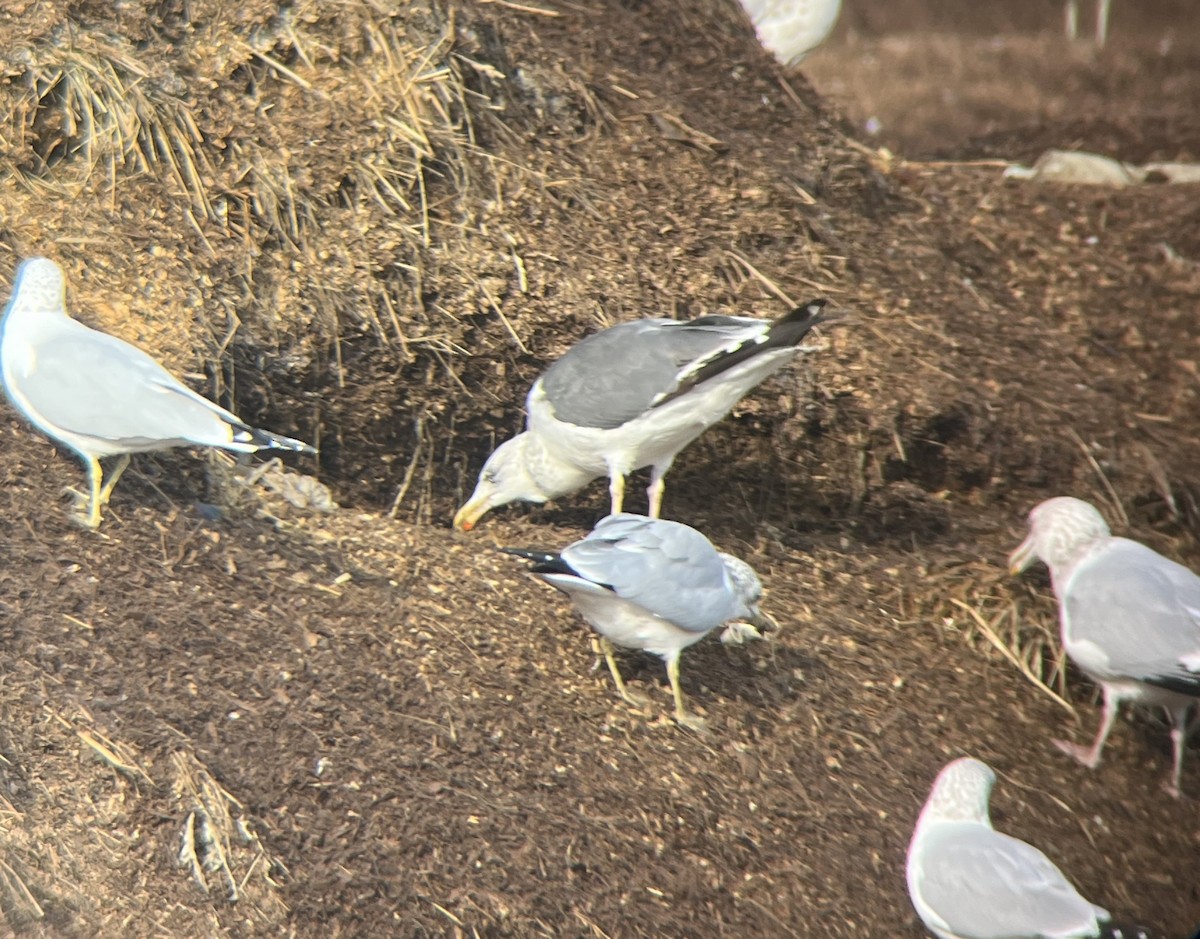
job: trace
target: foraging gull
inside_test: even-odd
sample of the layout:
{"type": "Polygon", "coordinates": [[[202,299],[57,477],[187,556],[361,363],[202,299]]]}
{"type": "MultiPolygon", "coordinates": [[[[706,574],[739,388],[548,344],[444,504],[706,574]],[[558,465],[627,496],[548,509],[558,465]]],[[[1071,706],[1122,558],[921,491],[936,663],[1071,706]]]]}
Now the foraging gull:
{"type": "Polygon", "coordinates": [[[1070,939],[1074,937],[1105,937],[1129,939],[1150,939],[1145,929],[1115,925],[1106,910],[1085,900],[1055,865],[1037,848],[992,828],[988,801],[996,777],[992,768],[973,758],[960,758],[945,766],[938,776],[918,820],[907,854],[906,874],[910,898],[924,925],[940,939],[1070,939]]]}
{"type": "Polygon", "coordinates": [[[645,703],[627,689],[614,659],[613,645],[638,649],[659,655],[664,660],[673,695],[677,722],[698,729],[704,721],[686,712],[679,677],[679,654],[718,626],[738,619],[760,629],[774,629],[774,621],[757,608],[763,589],[757,574],[746,562],[717,551],[704,535],[685,524],[626,513],[603,518],[588,535],[558,553],[520,549],[503,550],[535,562],[529,569],[547,583],[568,595],[584,619],[600,634],[601,647],[620,696],[631,704],[645,703]]]}
{"type": "Polygon", "coordinates": [[[611,514],[622,512],[625,474],[650,465],[649,515],[659,517],[666,471],[685,446],[728,413],[744,395],[796,356],[805,335],[823,319],[824,300],[815,300],[772,322],[748,317],[707,316],[689,321],[646,319],[615,326],[579,341],[537,379],[527,397],[527,430],[499,446],[485,462],[472,497],[456,512],[454,526],[469,531],[488,510],[515,500],[542,502],[576,491],[601,475],[610,477],[611,514]]]}
{"type": "Polygon", "coordinates": [[[1039,557],[1048,566],[1058,603],[1063,647],[1073,662],[1103,688],[1104,712],[1098,734],[1090,747],[1057,740],[1055,746],[1090,768],[1096,767],[1122,700],[1162,706],[1172,720],[1173,773],[1165,788],[1173,795],[1179,796],[1183,751],[1189,729],[1188,714],[1200,699],[1200,576],[1133,540],[1112,537],[1108,525],[1092,504],[1070,497],[1057,497],[1043,502],[1030,512],[1030,534],[1010,556],[1010,569],[1017,574],[1039,557]]]}
{"type": "Polygon", "coordinates": [[[19,266],[11,297],[0,322],[0,363],[5,391],[13,406],[46,435],[75,451],[86,465],[91,489],[84,524],[93,529],[100,525],[101,511],[133,453],[197,444],[248,453],[267,448],[316,453],[307,443],[249,427],[237,417],[190,390],[145,353],[122,340],[90,328],[70,318],[65,309],[65,279],[59,266],[46,258],[30,258],[19,266]],[[106,483],[102,484],[101,458],[120,456],[106,483]]]}

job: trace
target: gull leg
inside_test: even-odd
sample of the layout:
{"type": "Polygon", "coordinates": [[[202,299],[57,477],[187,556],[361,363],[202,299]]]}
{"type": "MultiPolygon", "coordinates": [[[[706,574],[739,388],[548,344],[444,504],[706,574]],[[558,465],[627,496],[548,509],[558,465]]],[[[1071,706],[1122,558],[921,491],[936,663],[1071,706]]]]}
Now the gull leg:
{"type": "Polygon", "coordinates": [[[666,667],[674,699],[675,709],[675,720],[682,726],[697,732],[705,732],[707,723],[699,716],[688,714],[685,707],[680,681],[680,660],[677,652],[673,657],[666,659],[666,667]]]}
{"type": "Polygon", "coordinates": [[[1184,732],[1185,736],[1185,742],[1200,726],[1200,704],[1196,704],[1194,713],[1192,714],[1191,719],[1187,725],[1184,732]]]}
{"type": "Polygon", "coordinates": [[[111,494],[117,482],[130,463],[132,457],[128,454],[121,454],[115,467],[110,473],[107,481],[100,491],[99,496],[101,505],[107,505],[109,501],[111,494]]]}
{"type": "Polygon", "coordinates": [[[93,457],[84,457],[87,469],[90,493],[86,514],[78,519],[88,528],[94,530],[99,527],[101,519],[101,486],[103,471],[99,460],[93,457]]]}
{"type": "Polygon", "coordinates": [[[602,636],[599,640],[600,646],[619,694],[625,702],[635,707],[642,707],[648,703],[648,699],[641,695],[629,690],[622,678],[615,659],[614,648],[611,642],[602,636]]]}
{"type": "Polygon", "coordinates": [[[1055,740],[1054,745],[1062,752],[1070,756],[1090,769],[1095,769],[1099,762],[1104,745],[1118,713],[1119,700],[1105,688],[1104,693],[1104,707],[1101,725],[1091,747],[1087,747],[1066,741],[1055,740]]]}
{"type": "Polygon", "coordinates": [[[1095,39],[1098,47],[1104,47],[1106,43],[1108,32],[1108,25],[1111,2],[1111,0],[1097,0],[1096,23],[1096,30],[1095,39]]]}
{"type": "Polygon", "coordinates": [[[622,510],[625,486],[625,482],[623,473],[610,469],[610,491],[611,505],[610,514],[619,514],[622,510]]]}
{"type": "Polygon", "coordinates": [[[650,482],[647,490],[649,505],[649,516],[656,519],[660,517],[661,503],[665,488],[664,477],[672,465],[674,456],[664,463],[652,465],[650,482]]]}
{"type": "MultiPolygon", "coordinates": [[[[1172,728],[1170,732],[1173,754],[1173,766],[1171,778],[1164,783],[1164,788],[1167,793],[1177,799],[1181,797],[1181,771],[1185,745],[1189,735],[1197,721],[1188,719],[1192,705],[1188,705],[1173,710],[1167,709],[1172,722],[1172,728]]],[[[1200,720],[1200,712],[1196,718],[1200,720]]]]}

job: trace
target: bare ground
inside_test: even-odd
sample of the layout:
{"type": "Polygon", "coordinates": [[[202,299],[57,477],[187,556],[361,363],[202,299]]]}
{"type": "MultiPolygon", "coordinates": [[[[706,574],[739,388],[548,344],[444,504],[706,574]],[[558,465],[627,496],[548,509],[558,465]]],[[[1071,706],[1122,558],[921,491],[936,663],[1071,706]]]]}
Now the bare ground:
{"type": "MultiPolygon", "coordinates": [[[[1200,293],[1200,216],[1192,187],[1116,191],[1017,185],[977,159],[1030,159],[1049,144],[1093,147],[1126,159],[1200,159],[1195,108],[1200,31],[1167,2],[1153,4],[1103,52],[1065,44],[1030,3],[997,13],[914,2],[847,12],[837,37],[787,82],[751,45],[736,17],[633,3],[547,4],[559,17],[512,11],[460,23],[462,53],[525,76],[525,122],[479,146],[537,171],[508,181],[477,234],[478,281],[446,267],[423,283],[399,323],[454,342],[380,343],[368,326],[330,353],[314,341],[288,370],[273,366],[272,330],[251,321],[222,362],[245,416],[324,442],[319,474],[345,507],[331,516],[233,495],[224,471],[186,453],[139,460],[96,535],[73,527],[60,488],[81,483],[81,468],[10,415],[4,423],[0,595],[0,906],[13,933],[50,936],[800,936],[923,935],[904,893],[903,852],[930,780],[947,759],[970,752],[998,768],[997,826],[1038,843],[1094,901],[1175,936],[1200,920],[1198,762],[1193,749],[1178,803],[1161,794],[1170,745],[1156,715],[1122,720],[1096,773],[1060,757],[1050,739],[1091,737],[1098,713],[1090,687],[1055,668],[1054,612],[1044,574],[1009,580],[1003,568],[1030,505],[1062,492],[1095,500],[1118,529],[1198,566],[1196,309],[1200,293]],[[555,506],[501,510],[469,537],[447,526],[492,441],[518,427],[520,397],[541,364],[598,323],[640,315],[783,309],[742,258],[796,298],[826,293],[857,318],[690,449],[669,478],[666,508],[758,567],[782,637],[734,650],[708,640],[684,656],[684,690],[714,731],[702,738],[671,726],[661,665],[631,654],[623,667],[653,698],[646,714],[620,703],[568,608],[493,546],[562,546],[589,528],[606,501],[600,484],[555,506]],[[1075,717],[1032,684],[986,640],[989,628],[1073,703],[1075,717]],[[869,116],[883,125],[878,140],[853,141],[869,116]],[[187,831],[195,868],[178,862],[187,831]]],[[[21,215],[40,202],[9,180],[1,219],[9,259],[48,250],[69,264],[73,300],[98,302],[137,339],[156,340],[143,290],[122,310],[120,252],[68,237],[70,221],[21,215]]],[[[294,305],[286,271],[303,263],[277,241],[239,278],[294,305]]],[[[188,361],[188,338],[220,331],[220,319],[164,338],[161,353],[188,361]]],[[[204,253],[181,222],[177,242],[204,253]]]]}

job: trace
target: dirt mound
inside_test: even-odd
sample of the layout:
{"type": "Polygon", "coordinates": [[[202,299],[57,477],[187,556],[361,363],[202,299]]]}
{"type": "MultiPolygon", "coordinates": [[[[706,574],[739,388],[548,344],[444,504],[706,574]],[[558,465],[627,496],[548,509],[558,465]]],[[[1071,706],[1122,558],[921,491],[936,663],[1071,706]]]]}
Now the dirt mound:
{"type": "MultiPolygon", "coordinates": [[[[998,166],[904,161],[855,140],[845,120],[798,74],[781,74],[734,3],[325,3],[10,4],[1,14],[0,277],[33,252],[63,261],[79,316],[146,346],[253,422],[321,444],[318,473],[346,509],[327,515],[229,490],[229,470],[182,453],[138,460],[98,534],[75,530],[55,494],[81,471],[12,416],[4,426],[0,590],[0,907],[11,930],[31,935],[860,936],[883,928],[921,935],[903,892],[903,850],[930,780],[947,758],[969,751],[1005,773],[997,824],[1044,847],[1092,900],[1178,934],[1200,917],[1200,893],[1189,871],[1160,861],[1194,856],[1200,833],[1190,808],[1158,796],[1170,757],[1164,728],[1140,719],[1119,729],[1094,775],[1055,755],[1049,738],[1095,727],[1087,691],[1063,670],[1045,579],[1008,580],[1002,566],[1031,503],[1066,491],[1098,502],[1117,527],[1195,565],[1198,512],[1194,311],[1200,298],[1195,193],[1166,186],[1116,192],[1002,182],[998,166]],[[600,485],[554,506],[500,510],[469,538],[446,527],[491,445],[520,426],[523,392],[544,363],[595,327],[643,315],[775,314],[812,295],[828,295],[855,318],[688,450],[671,474],[665,509],[757,566],[783,637],[736,650],[705,642],[684,655],[684,689],[715,732],[699,738],[670,726],[660,663],[631,656],[621,666],[653,699],[645,714],[619,702],[566,607],[494,545],[564,546],[604,510],[600,485]]],[[[980,92],[1062,50],[1047,35],[1012,43],[986,76],[955,78],[979,33],[1040,23],[1045,7],[975,11],[955,52],[919,46],[906,95],[960,81],[977,123],[923,154],[1026,157],[1046,141],[1122,139],[1123,159],[1195,155],[1187,87],[1199,41],[1161,0],[1107,53],[1062,52],[1044,76],[1066,100],[1082,74],[1083,104],[1019,119],[980,92]],[[1101,75],[1126,84],[1128,107],[1098,111],[1101,75]]],[[[882,13],[848,9],[840,39],[813,59],[813,76],[866,68],[854,56],[882,13]]],[[[947,23],[948,5],[907,1],[890,9],[913,29],[947,23]]],[[[1194,760],[1185,765],[1184,793],[1197,790],[1194,760]]]]}

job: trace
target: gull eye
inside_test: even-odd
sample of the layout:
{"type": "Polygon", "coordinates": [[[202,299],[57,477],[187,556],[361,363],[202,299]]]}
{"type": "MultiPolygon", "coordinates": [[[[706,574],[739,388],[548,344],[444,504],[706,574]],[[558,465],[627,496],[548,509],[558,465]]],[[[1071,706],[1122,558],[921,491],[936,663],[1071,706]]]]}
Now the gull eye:
{"type": "Polygon", "coordinates": [[[495,484],[497,480],[498,476],[497,472],[493,469],[487,469],[482,474],[483,481],[490,484],[495,484]]]}

